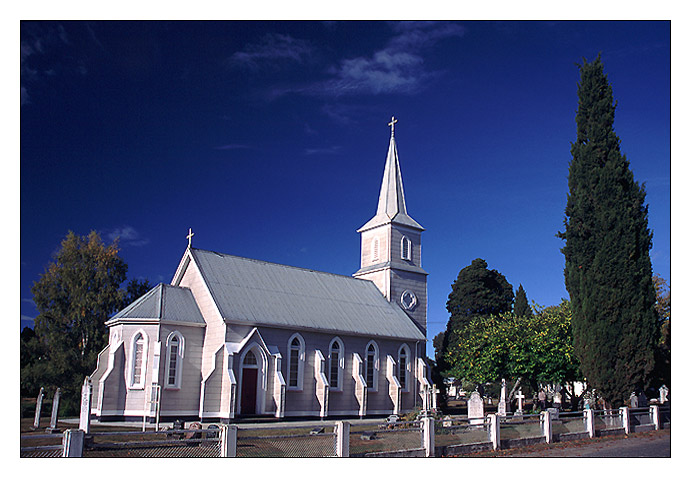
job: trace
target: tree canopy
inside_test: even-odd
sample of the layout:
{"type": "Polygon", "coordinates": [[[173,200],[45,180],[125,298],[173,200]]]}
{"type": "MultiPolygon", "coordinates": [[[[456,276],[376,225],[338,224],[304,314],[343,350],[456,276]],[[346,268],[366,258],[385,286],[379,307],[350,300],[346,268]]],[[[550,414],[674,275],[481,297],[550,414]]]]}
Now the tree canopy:
{"type": "Polygon", "coordinates": [[[571,310],[569,301],[562,301],[560,305],[539,309],[535,316],[518,316],[513,313],[504,313],[497,316],[477,316],[472,319],[456,342],[449,347],[446,359],[449,364],[449,375],[477,383],[493,382],[502,378],[513,379],[523,378],[535,386],[538,382],[556,382],[560,383],[581,379],[578,362],[573,351],[571,328],[571,310]]]}
{"type": "Polygon", "coordinates": [[[61,387],[66,403],[74,407],[78,400],[80,388],[85,376],[91,374],[95,368],[98,355],[107,343],[106,322],[112,314],[143,293],[150,287],[148,281],[131,280],[126,290],[119,288],[126,279],[127,265],[120,256],[117,241],[108,245],[104,244],[98,233],[92,231],[88,236],[79,236],[70,231],[48,266],[32,287],[33,299],[38,311],[34,332],[27,328],[21,335],[21,374],[22,394],[35,395],[40,387],[61,387]]]}
{"type": "Polygon", "coordinates": [[[571,148],[572,158],[569,168],[569,191],[565,212],[565,231],[558,235],[566,241],[562,250],[565,257],[565,283],[572,302],[575,350],[590,386],[597,389],[610,404],[620,404],[635,388],[644,388],[649,381],[654,362],[653,357],[658,334],[652,271],[649,253],[652,243],[652,234],[648,228],[644,189],[635,181],[627,160],[620,150],[620,141],[613,128],[615,109],[612,91],[599,56],[596,60],[579,65],[581,77],[578,85],[577,136],[571,148]]]}
{"type": "Polygon", "coordinates": [[[516,316],[532,316],[532,311],[530,306],[528,302],[527,295],[521,283],[516,293],[514,307],[514,312],[516,316]]]}
{"type": "Polygon", "coordinates": [[[499,271],[489,270],[487,262],[480,258],[476,258],[472,263],[461,270],[452,286],[452,290],[447,300],[447,311],[451,314],[443,336],[435,337],[434,344],[438,368],[443,372],[447,370],[449,365],[447,361],[449,348],[452,344],[456,344],[464,330],[477,317],[487,317],[510,311],[513,305],[513,287],[499,271]]]}

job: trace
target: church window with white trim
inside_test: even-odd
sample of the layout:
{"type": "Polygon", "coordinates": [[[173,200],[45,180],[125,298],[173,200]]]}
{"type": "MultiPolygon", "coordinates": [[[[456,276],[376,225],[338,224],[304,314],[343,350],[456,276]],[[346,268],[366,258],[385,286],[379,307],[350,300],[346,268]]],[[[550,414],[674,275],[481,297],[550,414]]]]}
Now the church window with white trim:
{"type": "Polygon", "coordinates": [[[289,339],[288,346],[289,351],[288,356],[288,389],[297,390],[302,390],[303,380],[304,359],[305,353],[304,341],[299,334],[295,334],[289,339]]]}
{"type": "Polygon", "coordinates": [[[366,349],[365,372],[365,378],[367,387],[372,391],[376,391],[378,383],[378,357],[379,353],[376,343],[372,341],[368,345],[366,349]]]}
{"type": "Polygon", "coordinates": [[[132,340],[130,350],[130,360],[131,364],[130,373],[130,388],[143,388],[145,380],[146,357],[147,339],[144,333],[140,331],[136,333],[132,340]]]}
{"type": "Polygon", "coordinates": [[[170,334],[166,341],[166,369],[165,388],[170,389],[179,389],[181,384],[182,365],[182,361],[184,354],[184,341],[182,335],[176,331],[170,334]]]}
{"type": "Polygon", "coordinates": [[[412,256],[411,250],[412,246],[410,239],[409,239],[405,236],[403,236],[401,240],[401,258],[404,260],[410,261],[412,256]]]}
{"type": "Polygon", "coordinates": [[[334,338],[331,343],[329,349],[329,385],[332,391],[342,391],[343,374],[345,357],[343,342],[338,338],[334,338]]]}
{"type": "Polygon", "coordinates": [[[408,370],[410,361],[410,351],[408,347],[404,344],[399,348],[398,359],[398,364],[397,377],[399,381],[402,391],[408,391],[409,374],[408,370]]]}

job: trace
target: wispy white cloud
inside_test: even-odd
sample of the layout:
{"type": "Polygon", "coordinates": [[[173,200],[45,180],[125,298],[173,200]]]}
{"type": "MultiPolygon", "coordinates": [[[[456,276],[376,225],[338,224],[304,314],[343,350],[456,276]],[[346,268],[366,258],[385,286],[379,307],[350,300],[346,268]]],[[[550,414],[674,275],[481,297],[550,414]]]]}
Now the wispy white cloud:
{"type": "Polygon", "coordinates": [[[20,314],[20,321],[22,321],[34,322],[36,318],[28,316],[20,314]]]}
{"type": "Polygon", "coordinates": [[[61,74],[85,76],[88,72],[83,58],[75,47],[80,42],[71,40],[65,28],[61,24],[53,22],[23,22],[21,27],[20,42],[20,93],[21,105],[30,104],[37,88],[40,87],[41,83],[61,74]],[[57,51],[62,53],[56,55],[57,51]]]}
{"type": "Polygon", "coordinates": [[[309,42],[300,39],[296,39],[288,35],[280,34],[267,34],[257,43],[249,44],[242,50],[234,53],[228,60],[228,65],[235,68],[240,68],[254,70],[269,68],[274,69],[282,63],[303,63],[312,55],[313,49],[309,42]]]}
{"type": "Polygon", "coordinates": [[[148,238],[144,238],[136,229],[129,225],[125,225],[106,232],[104,235],[111,241],[118,239],[121,246],[129,246],[138,247],[146,245],[150,242],[148,238]]]}
{"type": "Polygon", "coordinates": [[[457,23],[434,22],[398,22],[390,24],[395,34],[382,49],[375,51],[370,55],[343,59],[326,69],[327,79],[308,85],[298,87],[274,88],[274,97],[290,92],[316,96],[337,97],[351,95],[373,95],[393,93],[406,94],[414,93],[426,87],[440,72],[427,69],[424,60],[425,51],[443,39],[463,36],[464,28],[457,23]]]}
{"type": "Polygon", "coordinates": [[[339,154],[342,150],[342,146],[330,146],[332,147],[318,148],[309,148],[305,149],[304,154],[307,155],[330,155],[339,154]]]}

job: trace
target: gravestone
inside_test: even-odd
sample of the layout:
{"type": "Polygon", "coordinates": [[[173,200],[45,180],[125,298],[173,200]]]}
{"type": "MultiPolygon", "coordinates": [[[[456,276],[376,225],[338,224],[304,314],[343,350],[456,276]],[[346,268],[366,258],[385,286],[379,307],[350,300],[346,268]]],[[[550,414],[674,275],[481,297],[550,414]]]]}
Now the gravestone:
{"type": "Polygon", "coordinates": [[[562,409],[562,394],[558,391],[554,394],[553,401],[553,406],[558,409],[562,409]]]}
{"type": "Polygon", "coordinates": [[[40,423],[41,411],[44,394],[44,389],[45,388],[41,387],[39,394],[37,398],[35,413],[34,420],[33,429],[37,429],[40,428],[40,423]]]}
{"type": "Polygon", "coordinates": [[[482,425],[484,421],[484,404],[482,399],[478,391],[473,391],[470,398],[468,402],[468,416],[471,425],[482,425]]]}
{"type": "Polygon", "coordinates": [[[648,400],[646,394],[643,392],[641,392],[638,396],[638,406],[642,408],[648,407],[648,400]]]}
{"type": "Polygon", "coordinates": [[[659,397],[659,401],[662,405],[663,404],[667,401],[668,401],[668,394],[669,390],[667,386],[663,385],[659,390],[660,394],[659,397]]]}
{"type": "Polygon", "coordinates": [[[90,434],[90,423],[92,391],[92,386],[89,377],[86,377],[82,387],[81,400],[80,414],[79,429],[84,431],[86,434],[90,434]]]}
{"type": "Polygon", "coordinates": [[[500,399],[498,405],[497,413],[501,416],[506,416],[507,409],[506,392],[506,383],[505,379],[502,379],[502,384],[501,388],[500,399]]]}
{"type": "Polygon", "coordinates": [[[557,420],[559,417],[559,409],[555,407],[550,407],[546,409],[549,413],[552,420],[557,420]]]}
{"type": "Polygon", "coordinates": [[[443,421],[442,423],[443,427],[451,427],[453,424],[451,417],[448,415],[444,417],[443,416],[443,421]]]}
{"type": "Polygon", "coordinates": [[[517,409],[515,415],[523,415],[523,399],[526,397],[521,393],[523,392],[519,389],[515,396],[517,400],[517,409]]]}
{"type": "Polygon", "coordinates": [[[59,433],[60,429],[57,426],[58,416],[60,397],[61,392],[60,388],[57,388],[53,399],[50,426],[45,430],[51,433],[59,433]]]}
{"type": "Polygon", "coordinates": [[[437,409],[437,397],[440,392],[437,388],[435,383],[434,385],[433,383],[431,394],[432,404],[432,409],[435,413],[437,409]]]}
{"type": "Polygon", "coordinates": [[[638,397],[635,392],[632,392],[629,400],[631,409],[632,408],[638,408],[639,404],[638,397]]]}

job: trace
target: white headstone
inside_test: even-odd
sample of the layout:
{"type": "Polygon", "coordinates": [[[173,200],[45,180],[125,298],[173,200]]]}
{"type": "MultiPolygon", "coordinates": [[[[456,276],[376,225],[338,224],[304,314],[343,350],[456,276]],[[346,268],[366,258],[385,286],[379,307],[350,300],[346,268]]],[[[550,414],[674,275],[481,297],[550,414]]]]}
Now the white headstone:
{"type": "Polygon", "coordinates": [[[470,398],[468,402],[468,416],[471,425],[482,424],[484,417],[484,404],[482,399],[478,391],[473,391],[470,398]]]}
{"type": "Polygon", "coordinates": [[[44,394],[44,389],[45,388],[41,387],[37,399],[35,413],[33,428],[37,430],[40,426],[40,423],[41,411],[44,394]]]}
{"type": "Polygon", "coordinates": [[[519,389],[515,396],[517,399],[517,408],[518,408],[516,412],[517,415],[522,415],[523,413],[523,399],[526,397],[521,393],[523,392],[519,389]]]}
{"type": "Polygon", "coordinates": [[[60,397],[61,392],[60,388],[57,388],[53,398],[51,418],[50,425],[46,430],[53,432],[58,432],[59,430],[57,427],[58,416],[60,397]]]}
{"type": "Polygon", "coordinates": [[[86,434],[90,433],[90,418],[91,410],[92,388],[91,382],[89,378],[90,377],[86,377],[81,391],[81,401],[80,416],[79,429],[84,431],[86,434]]]}
{"type": "Polygon", "coordinates": [[[663,404],[668,400],[667,395],[668,397],[668,392],[669,390],[666,385],[663,385],[659,390],[660,393],[659,400],[660,403],[663,404]]]}
{"type": "Polygon", "coordinates": [[[500,416],[506,416],[507,408],[506,395],[507,397],[506,388],[506,380],[502,378],[502,384],[501,388],[500,399],[498,403],[497,412],[500,416]]]}

